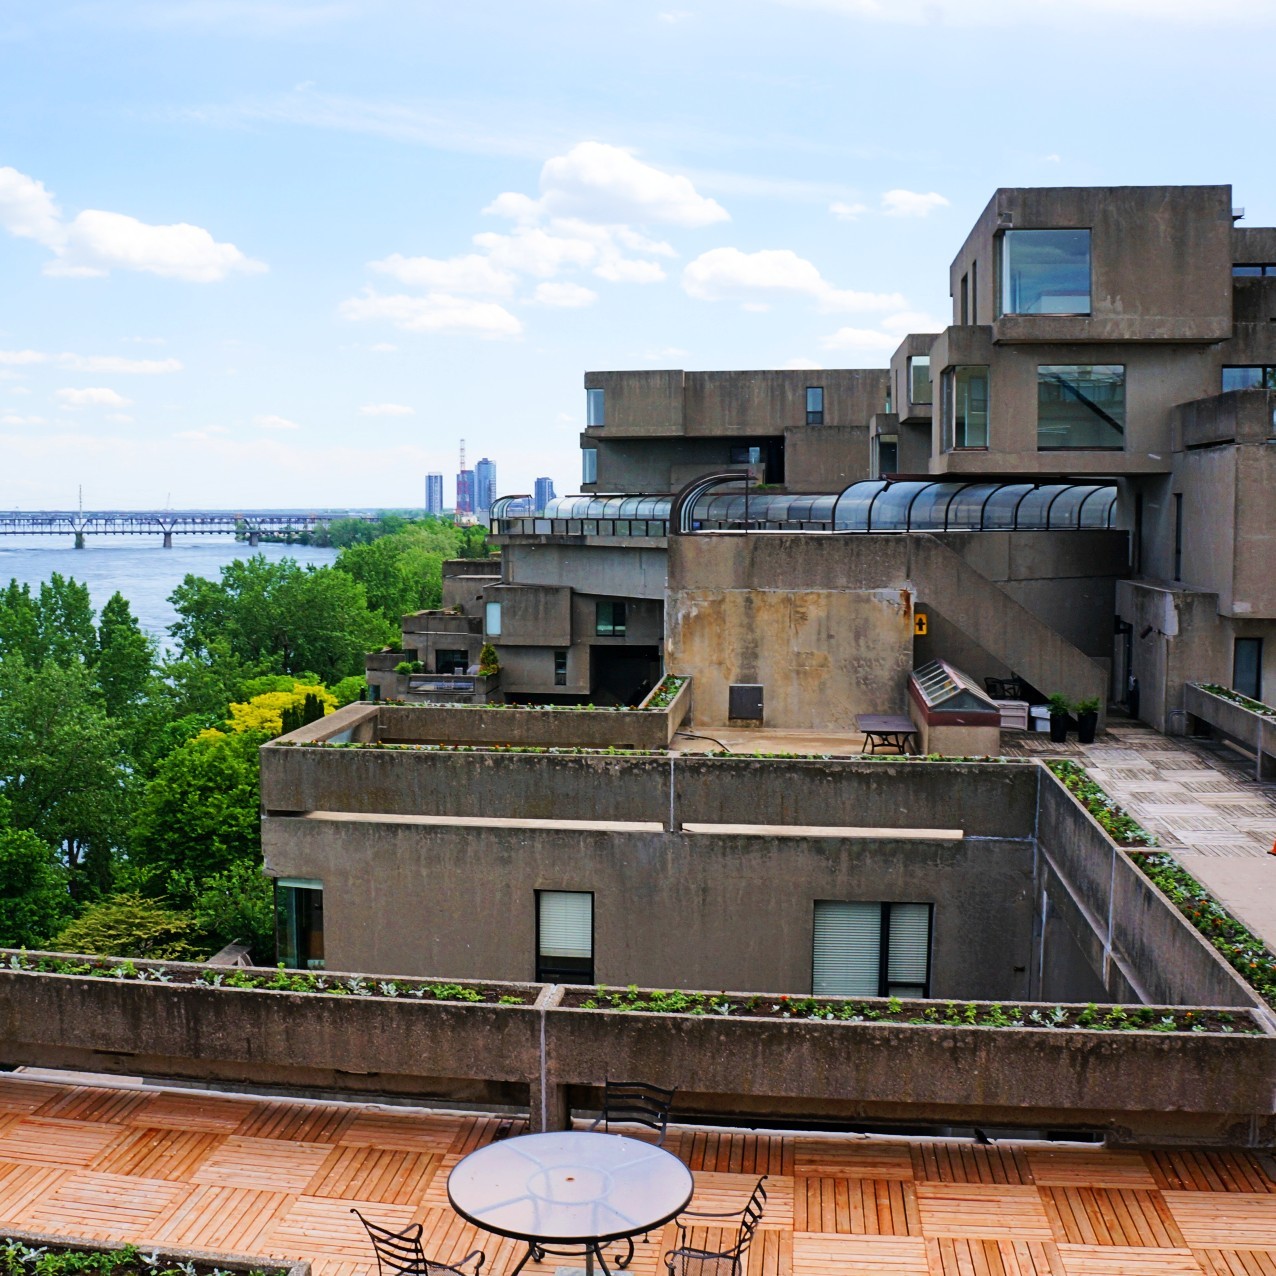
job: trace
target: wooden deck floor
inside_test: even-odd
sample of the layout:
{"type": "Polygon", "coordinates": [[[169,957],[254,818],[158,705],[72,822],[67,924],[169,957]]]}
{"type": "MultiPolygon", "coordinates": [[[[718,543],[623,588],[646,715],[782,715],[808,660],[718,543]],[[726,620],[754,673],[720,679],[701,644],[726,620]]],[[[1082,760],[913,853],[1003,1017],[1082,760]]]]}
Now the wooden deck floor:
{"type": "MultiPolygon", "coordinates": [[[[949,1276],[1149,1276],[1176,1273],[1215,1276],[1276,1276],[1276,1180],[1269,1157],[1242,1152],[1129,1152],[1071,1146],[810,1135],[794,1137],[679,1129],[666,1143],[695,1172],[698,1209],[723,1210],[742,1206],[759,1174],[768,1174],[769,1203],[747,1276],[848,1276],[861,1273],[949,1276]]],[[[459,1158],[494,1137],[497,1120],[382,1107],[265,1100],[180,1091],[57,1085],[9,1075],[0,1079],[0,1225],[106,1239],[312,1260],[317,1276],[360,1276],[376,1270],[352,1205],[391,1227],[423,1221],[427,1253],[448,1262],[482,1246],[489,1258],[483,1276],[506,1276],[521,1254],[517,1246],[463,1224],[448,1208],[444,1184],[459,1158]]],[[[635,1276],[658,1276],[673,1227],[637,1246],[635,1276]]],[[[552,1276],[556,1265],[583,1267],[583,1260],[553,1259],[524,1269],[532,1276],[552,1276]]]]}

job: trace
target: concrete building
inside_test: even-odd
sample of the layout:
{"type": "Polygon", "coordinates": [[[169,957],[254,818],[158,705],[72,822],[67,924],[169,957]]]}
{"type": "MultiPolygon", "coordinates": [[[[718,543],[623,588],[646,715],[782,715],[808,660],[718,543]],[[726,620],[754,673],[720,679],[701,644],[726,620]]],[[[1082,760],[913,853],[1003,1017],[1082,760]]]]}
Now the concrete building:
{"type": "Polygon", "coordinates": [[[458,516],[468,516],[473,517],[477,511],[477,484],[475,471],[467,469],[462,469],[457,473],[456,484],[456,512],[458,516]]]}
{"type": "Polygon", "coordinates": [[[443,477],[442,473],[429,473],[426,477],[426,490],[425,511],[427,515],[441,515],[444,510],[443,477]]]}
{"type": "Polygon", "coordinates": [[[474,513],[479,514],[486,514],[491,508],[497,497],[497,479],[495,462],[484,456],[476,465],[474,471],[474,513]]]}

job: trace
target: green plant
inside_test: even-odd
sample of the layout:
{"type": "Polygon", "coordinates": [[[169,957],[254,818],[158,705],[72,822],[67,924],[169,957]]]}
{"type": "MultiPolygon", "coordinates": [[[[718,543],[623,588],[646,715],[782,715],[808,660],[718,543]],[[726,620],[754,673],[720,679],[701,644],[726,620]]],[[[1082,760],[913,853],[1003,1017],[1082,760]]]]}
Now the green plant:
{"type": "Polygon", "coordinates": [[[399,675],[407,675],[414,672],[414,662],[405,660],[399,662],[395,665],[394,672],[399,675]]]}
{"type": "Polygon", "coordinates": [[[492,644],[485,642],[480,650],[479,661],[479,673],[483,676],[493,676],[499,672],[501,667],[497,653],[492,644]]]}
{"type": "Polygon", "coordinates": [[[1092,714],[1097,714],[1101,708],[1101,703],[1100,699],[1096,697],[1080,700],[1075,706],[1075,713],[1080,716],[1092,714]]]}
{"type": "Polygon", "coordinates": [[[1048,769],[1059,778],[1114,841],[1123,846],[1132,847],[1149,847],[1158,845],[1156,837],[1145,829],[1107,795],[1105,791],[1091,779],[1082,767],[1068,760],[1047,762],[1048,769]]]}
{"type": "Polygon", "coordinates": [[[1072,711],[1072,705],[1065,695],[1061,693],[1055,693],[1048,697],[1048,703],[1051,717],[1065,717],[1070,715],[1072,711]]]}

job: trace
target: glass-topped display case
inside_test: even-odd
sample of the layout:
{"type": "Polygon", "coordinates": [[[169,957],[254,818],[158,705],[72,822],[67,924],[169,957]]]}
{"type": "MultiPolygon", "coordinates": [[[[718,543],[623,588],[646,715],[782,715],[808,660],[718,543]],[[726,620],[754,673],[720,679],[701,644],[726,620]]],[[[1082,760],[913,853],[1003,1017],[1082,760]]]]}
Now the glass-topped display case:
{"type": "Polygon", "coordinates": [[[956,756],[987,756],[999,753],[1001,716],[999,707],[970,677],[943,660],[933,660],[911,673],[908,684],[910,715],[917,726],[922,752],[956,756]]]}

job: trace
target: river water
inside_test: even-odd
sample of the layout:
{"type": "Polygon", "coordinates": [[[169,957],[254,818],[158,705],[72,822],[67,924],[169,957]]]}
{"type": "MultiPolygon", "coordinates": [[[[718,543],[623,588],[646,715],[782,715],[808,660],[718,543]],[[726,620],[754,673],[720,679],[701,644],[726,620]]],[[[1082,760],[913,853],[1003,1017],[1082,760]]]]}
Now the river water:
{"type": "Polygon", "coordinates": [[[72,548],[69,537],[0,537],[0,588],[12,578],[32,586],[33,591],[55,571],[87,585],[97,611],[117,589],[128,600],[144,631],[169,647],[168,629],[177,616],[167,598],[188,573],[218,579],[221,567],[236,559],[259,553],[274,561],[290,556],[302,564],[331,564],[338,553],[335,549],[266,543],[253,548],[230,537],[174,535],[172,549],[163,549],[160,536],[88,537],[83,551],[72,548]]]}

